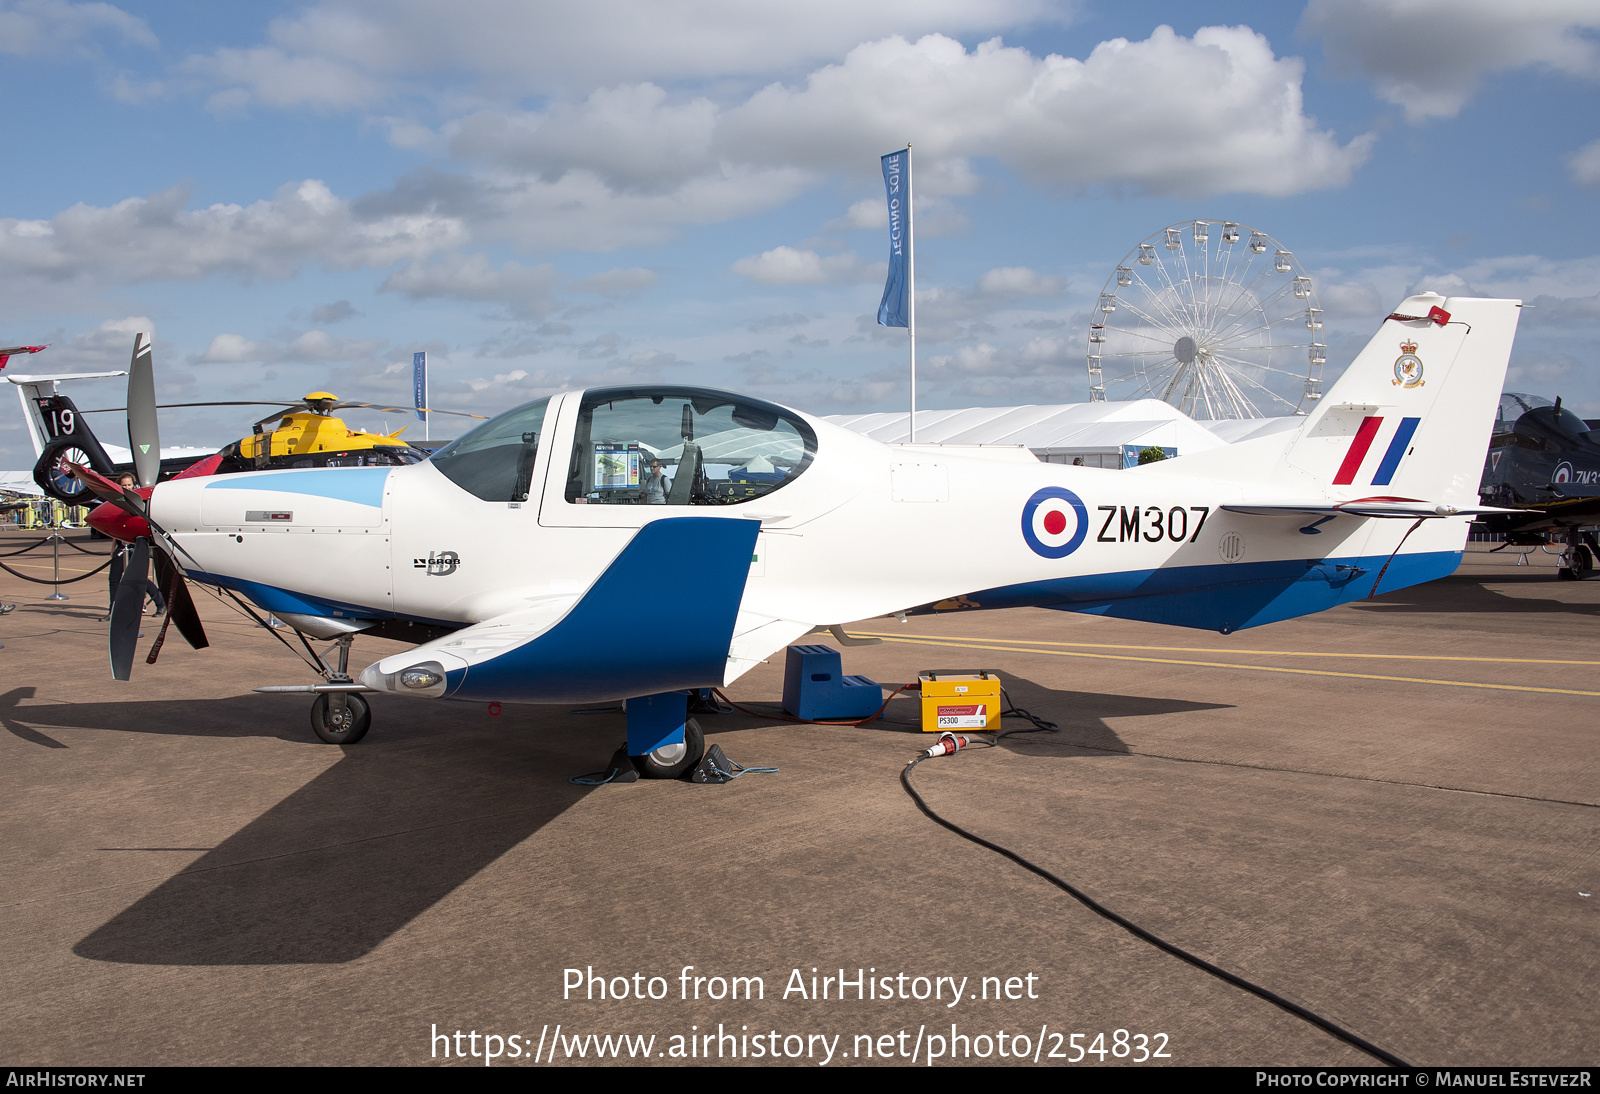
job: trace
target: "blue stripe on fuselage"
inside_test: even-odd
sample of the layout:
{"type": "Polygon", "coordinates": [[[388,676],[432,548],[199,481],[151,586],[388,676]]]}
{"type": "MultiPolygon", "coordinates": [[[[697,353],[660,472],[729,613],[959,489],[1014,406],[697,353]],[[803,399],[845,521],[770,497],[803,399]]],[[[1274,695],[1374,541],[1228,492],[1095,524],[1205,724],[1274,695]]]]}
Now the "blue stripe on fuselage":
{"type": "Polygon", "coordinates": [[[466,625],[461,622],[397,613],[390,609],[333,600],[262,583],[186,568],[185,575],[191,580],[239,592],[266,612],[312,615],[351,619],[400,619],[433,625],[459,628],[466,625]]]}
{"type": "Polygon", "coordinates": [[[1378,572],[1389,562],[1378,592],[1387,592],[1452,574],[1460,565],[1461,551],[1384,555],[1255,562],[1150,569],[1031,582],[972,593],[965,598],[983,608],[1034,606],[1229,632],[1305,615],[1370,596],[1378,572]]]}
{"type": "Polygon", "coordinates": [[[663,518],[644,525],[577,604],[547,632],[505,653],[469,667],[457,684],[452,671],[447,696],[458,699],[536,702],[579,702],[721,685],[726,673],[727,656],[760,525],[754,520],[700,517],[663,518]]]}
{"type": "Polygon", "coordinates": [[[205,486],[206,490],[252,490],[275,491],[346,501],[378,508],[382,508],[384,486],[392,468],[335,468],[264,472],[219,476],[205,486]]]}

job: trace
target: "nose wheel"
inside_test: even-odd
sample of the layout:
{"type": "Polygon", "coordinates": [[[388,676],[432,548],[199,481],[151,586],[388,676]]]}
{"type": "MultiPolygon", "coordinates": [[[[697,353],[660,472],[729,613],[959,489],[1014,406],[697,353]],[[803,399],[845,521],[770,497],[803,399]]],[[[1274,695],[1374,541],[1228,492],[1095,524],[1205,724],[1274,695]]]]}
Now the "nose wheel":
{"type": "MultiPolygon", "coordinates": [[[[356,692],[318,692],[311,709],[310,718],[314,733],[322,742],[338,745],[354,744],[362,739],[370,728],[371,712],[367,702],[356,692]]],[[[337,667],[327,672],[327,681],[331,684],[351,683],[352,679],[348,672],[349,652],[354,639],[354,634],[344,634],[337,639],[337,667]]]]}
{"type": "Polygon", "coordinates": [[[354,744],[362,739],[370,728],[371,718],[370,708],[358,693],[319,693],[314,700],[310,713],[311,725],[316,736],[325,743],[340,745],[354,744]]]}

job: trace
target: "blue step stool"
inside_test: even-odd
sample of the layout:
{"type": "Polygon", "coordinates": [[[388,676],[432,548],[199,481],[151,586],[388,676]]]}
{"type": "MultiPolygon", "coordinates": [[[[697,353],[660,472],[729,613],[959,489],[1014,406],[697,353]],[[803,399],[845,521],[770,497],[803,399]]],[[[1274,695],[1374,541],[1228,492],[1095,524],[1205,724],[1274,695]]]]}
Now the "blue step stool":
{"type": "Polygon", "coordinates": [[[843,676],[840,653],[829,646],[820,645],[792,645],[787,648],[783,708],[794,717],[809,720],[844,720],[865,718],[877,712],[883,703],[882,687],[865,676],[843,676]]]}

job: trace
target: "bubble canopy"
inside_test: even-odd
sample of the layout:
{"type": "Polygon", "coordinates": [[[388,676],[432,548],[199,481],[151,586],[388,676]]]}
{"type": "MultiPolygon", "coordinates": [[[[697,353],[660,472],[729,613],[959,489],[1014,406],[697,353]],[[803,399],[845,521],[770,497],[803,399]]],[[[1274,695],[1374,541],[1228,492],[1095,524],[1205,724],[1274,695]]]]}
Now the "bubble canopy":
{"type": "MultiPolygon", "coordinates": [[[[816,454],[816,434],[800,416],[765,401],[717,390],[677,386],[590,389],[582,394],[564,498],[570,504],[727,505],[760,497],[782,487],[807,469],[816,454]]],[[[533,468],[540,435],[547,430],[548,398],[524,404],[493,419],[434,454],[431,461],[448,479],[485,501],[526,501],[533,489],[533,468]]]]}

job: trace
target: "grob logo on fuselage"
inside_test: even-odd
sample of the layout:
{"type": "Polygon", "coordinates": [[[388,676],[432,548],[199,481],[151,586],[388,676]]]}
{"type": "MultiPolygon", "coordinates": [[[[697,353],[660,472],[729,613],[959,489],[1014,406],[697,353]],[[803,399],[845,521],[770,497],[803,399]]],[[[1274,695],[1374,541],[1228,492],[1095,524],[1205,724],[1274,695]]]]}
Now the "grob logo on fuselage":
{"type": "Polygon", "coordinates": [[[460,557],[455,551],[444,551],[440,552],[432,552],[425,558],[414,559],[414,568],[425,570],[428,576],[448,576],[455,573],[460,564],[460,557]]]}

